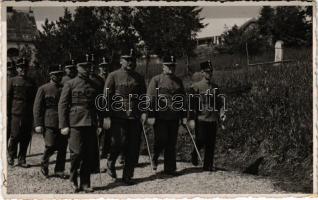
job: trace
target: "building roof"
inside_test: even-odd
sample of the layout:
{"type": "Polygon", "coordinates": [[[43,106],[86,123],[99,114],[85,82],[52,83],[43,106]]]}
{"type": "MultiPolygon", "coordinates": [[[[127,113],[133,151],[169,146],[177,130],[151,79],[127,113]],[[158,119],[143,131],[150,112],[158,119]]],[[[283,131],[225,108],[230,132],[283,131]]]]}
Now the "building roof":
{"type": "Polygon", "coordinates": [[[7,13],[7,38],[8,42],[32,42],[34,41],[37,34],[37,29],[35,20],[34,15],[32,10],[26,11],[20,11],[10,8],[8,8],[7,13]]]}

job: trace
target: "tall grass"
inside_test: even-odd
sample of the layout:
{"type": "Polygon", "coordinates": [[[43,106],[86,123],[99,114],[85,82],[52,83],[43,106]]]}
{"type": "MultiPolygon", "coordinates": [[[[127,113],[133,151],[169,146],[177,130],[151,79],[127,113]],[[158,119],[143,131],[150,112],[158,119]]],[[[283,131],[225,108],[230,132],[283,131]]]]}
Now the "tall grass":
{"type": "MultiPolygon", "coordinates": [[[[238,70],[215,71],[215,80],[223,89],[251,84],[253,88],[248,92],[237,95],[227,94],[227,119],[224,124],[226,128],[225,130],[220,129],[217,135],[216,154],[216,165],[223,168],[244,171],[249,167],[255,168],[253,173],[273,177],[279,179],[280,186],[289,191],[312,192],[312,145],[313,139],[312,102],[312,68],[311,49],[288,49],[285,53],[285,59],[293,59],[294,62],[278,66],[268,65],[252,67],[248,68],[245,66],[238,70]],[[261,161],[256,165],[257,160],[261,161]]],[[[192,150],[192,146],[189,139],[184,130],[180,130],[178,150],[180,159],[189,160],[190,158],[189,154],[192,150]]],[[[258,60],[264,60],[266,57],[259,57],[258,60]]]]}

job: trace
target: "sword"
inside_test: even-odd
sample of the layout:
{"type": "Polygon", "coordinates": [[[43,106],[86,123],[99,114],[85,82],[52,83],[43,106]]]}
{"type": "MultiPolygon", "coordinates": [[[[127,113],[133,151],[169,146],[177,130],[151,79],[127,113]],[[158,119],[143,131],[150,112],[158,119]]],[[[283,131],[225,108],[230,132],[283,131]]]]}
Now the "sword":
{"type": "Polygon", "coordinates": [[[185,127],[190,136],[192,141],[194,145],[194,147],[198,156],[198,158],[199,158],[201,163],[203,163],[203,161],[201,157],[200,153],[195,143],[195,141],[192,134],[191,133],[191,132],[187,124],[184,124],[185,127]]]}
{"type": "Polygon", "coordinates": [[[146,144],[149,157],[150,161],[150,164],[153,171],[153,169],[152,158],[149,145],[145,129],[144,125],[141,121],[143,132],[143,133],[145,140],[146,144]]]}

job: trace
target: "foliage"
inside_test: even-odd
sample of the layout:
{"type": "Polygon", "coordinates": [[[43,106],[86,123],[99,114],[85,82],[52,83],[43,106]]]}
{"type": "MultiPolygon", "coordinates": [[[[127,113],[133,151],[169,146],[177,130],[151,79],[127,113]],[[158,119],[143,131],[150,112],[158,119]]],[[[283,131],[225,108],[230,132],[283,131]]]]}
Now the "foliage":
{"type": "Polygon", "coordinates": [[[203,10],[196,7],[139,7],[136,16],[136,20],[134,24],[136,29],[144,41],[151,52],[155,54],[162,55],[169,54],[175,55],[180,57],[186,55],[192,55],[194,49],[196,45],[195,38],[196,40],[196,33],[205,26],[200,22],[199,13],[203,10]]]}
{"type": "MultiPolygon", "coordinates": [[[[215,81],[223,88],[233,88],[239,85],[244,86],[246,82],[253,85],[251,92],[238,95],[227,94],[227,119],[224,124],[227,129],[223,130],[220,127],[217,135],[216,154],[216,166],[230,170],[235,170],[244,171],[259,158],[263,159],[258,167],[258,174],[278,178],[279,184],[287,190],[295,192],[311,192],[312,188],[312,158],[313,138],[312,103],[313,99],[312,94],[312,62],[311,58],[312,54],[311,49],[289,49],[286,52],[287,56],[296,58],[297,62],[276,66],[271,65],[259,67],[250,67],[248,71],[237,70],[225,71],[216,74],[215,81]]],[[[179,146],[180,158],[190,160],[189,153],[193,148],[188,138],[180,134],[179,146]]]]}
{"type": "Polygon", "coordinates": [[[240,28],[236,26],[222,34],[223,42],[221,45],[216,48],[220,52],[246,54],[246,45],[247,43],[249,55],[253,56],[257,55],[265,50],[273,47],[275,41],[280,40],[284,41],[284,45],[288,47],[311,46],[312,42],[312,7],[283,6],[279,7],[274,7],[264,6],[261,10],[258,19],[252,19],[240,28]]]}
{"type": "Polygon", "coordinates": [[[64,16],[59,18],[56,22],[50,22],[46,20],[36,42],[37,53],[37,57],[40,63],[46,66],[52,64],[63,63],[69,59],[81,60],[85,59],[85,54],[94,54],[100,62],[103,56],[110,59],[115,66],[118,62],[118,55],[122,52],[127,52],[132,48],[136,50],[137,56],[143,53],[138,46],[142,40],[151,52],[159,54],[167,53],[168,49],[174,54],[179,55],[190,55],[195,47],[195,38],[196,34],[203,26],[199,17],[201,10],[195,7],[78,7],[73,14],[65,8],[64,16]]]}

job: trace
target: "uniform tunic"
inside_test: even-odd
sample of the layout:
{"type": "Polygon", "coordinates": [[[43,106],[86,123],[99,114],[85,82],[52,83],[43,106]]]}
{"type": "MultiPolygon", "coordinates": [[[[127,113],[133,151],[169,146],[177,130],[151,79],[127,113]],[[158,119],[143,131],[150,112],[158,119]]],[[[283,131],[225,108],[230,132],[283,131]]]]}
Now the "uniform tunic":
{"type": "Polygon", "coordinates": [[[30,142],[32,127],[33,120],[32,111],[36,90],[35,84],[29,78],[20,76],[16,76],[9,79],[7,87],[7,107],[8,121],[11,131],[10,136],[10,140],[8,146],[8,150],[9,158],[13,158],[16,157],[17,149],[18,144],[19,146],[19,156],[18,154],[19,163],[25,163],[26,154],[29,142],[30,142]]]}
{"type": "Polygon", "coordinates": [[[58,115],[58,102],[60,97],[61,91],[61,85],[52,82],[48,82],[50,83],[45,84],[39,88],[36,96],[33,109],[34,119],[34,126],[36,127],[40,126],[45,128],[44,135],[45,145],[45,149],[42,160],[42,166],[47,168],[49,164],[49,158],[53,155],[55,150],[58,151],[55,168],[55,172],[63,172],[65,168],[65,163],[67,143],[67,136],[63,136],[59,130],[58,115]]]}

